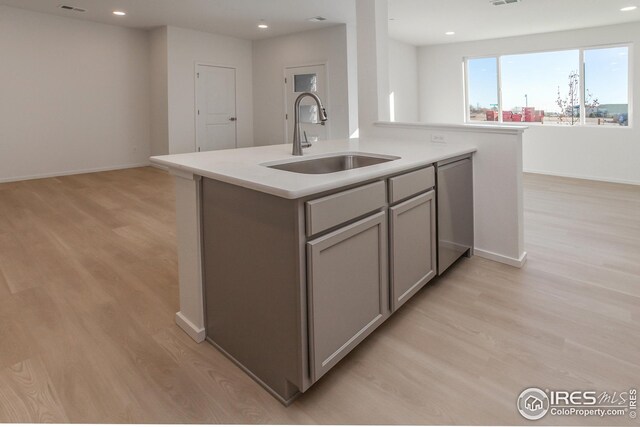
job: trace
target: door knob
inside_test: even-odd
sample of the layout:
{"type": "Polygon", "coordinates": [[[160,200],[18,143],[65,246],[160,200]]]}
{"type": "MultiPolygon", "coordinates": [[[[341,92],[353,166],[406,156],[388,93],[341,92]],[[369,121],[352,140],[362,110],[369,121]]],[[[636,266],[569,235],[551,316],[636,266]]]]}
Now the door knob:
{"type": "Polygon", "coordinates": [[[237,120],[237,118],[236,117],[235,117],[228,118],[230,119],[228,120],[233,122],[237,120]]]}

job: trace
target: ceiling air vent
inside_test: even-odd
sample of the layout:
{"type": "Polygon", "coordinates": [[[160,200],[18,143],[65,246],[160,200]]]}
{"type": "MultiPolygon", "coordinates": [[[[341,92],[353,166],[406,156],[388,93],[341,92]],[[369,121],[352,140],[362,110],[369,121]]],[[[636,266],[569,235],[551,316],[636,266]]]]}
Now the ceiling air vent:
{"type": "Polygon", "coordinates": [[[490,0],[490,3],[494,5],[494,6],[498,6],[512,4],[521,2],[523,0],[490,0]]]}
{"type": "Polygon", "coordinates": [[[86,9],[76,7],[67,5],[61,5],[58,7],[64,10],[77,12],[82,13],[86,12],[86,9]]]}
{"type": "Polygon", "coordinates": [[[325,21],[328,19],[322,16],[315,16],[317,17],[308,18],[307,20],[311,22],[320,22],[325,21]]]}

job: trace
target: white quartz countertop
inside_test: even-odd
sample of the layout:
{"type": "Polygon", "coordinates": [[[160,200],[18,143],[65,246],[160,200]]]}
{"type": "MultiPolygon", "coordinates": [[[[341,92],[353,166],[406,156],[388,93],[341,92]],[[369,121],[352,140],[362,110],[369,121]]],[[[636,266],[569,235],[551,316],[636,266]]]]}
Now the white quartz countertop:
{"type": "Polygon", "coordinates": [[[354,184],[426,165],[449,158],[474,152],[476,148],[470,144],[443,144],[420,141],[398,141],[386,139],[359,138],[315,142],[313,147],[305,149],[303,157],[291,155],[292,144],[275,145],[151,157],[151,162],[175,170],[209,178],[289,199],[295,199],[354,184]],[[263,164],[298,161],[342,153],[357,153],[400,157],[399,159],[367,167],[326,174],[301,174],[270,168],[263,164]]]}

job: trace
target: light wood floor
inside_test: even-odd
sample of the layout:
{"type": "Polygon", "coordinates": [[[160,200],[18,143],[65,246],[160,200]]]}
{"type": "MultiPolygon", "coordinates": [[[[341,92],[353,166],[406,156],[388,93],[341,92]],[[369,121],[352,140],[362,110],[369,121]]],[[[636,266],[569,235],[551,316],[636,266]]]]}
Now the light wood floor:
{"type": "MultiPolygon", "coordinates": [[[[284,408],[209,344],[194,344],[173,322],[178,303],[174,200],[171,178],[161,171],[145,168],[0,185],[0,422],[271,423],[298,424],[526,424],[514,408],[517,396],[525,388],[621,390],[640,385],[640,187],[596,183],[540,176],[525,177],[526,243],[530,259],[522,271],[479,258],[465,259],[451,272],[420,293],[290,408],[284,408]]],[[[546,416],[542,424],[637,424],[625,418],[583,419],[546,416]]]]}

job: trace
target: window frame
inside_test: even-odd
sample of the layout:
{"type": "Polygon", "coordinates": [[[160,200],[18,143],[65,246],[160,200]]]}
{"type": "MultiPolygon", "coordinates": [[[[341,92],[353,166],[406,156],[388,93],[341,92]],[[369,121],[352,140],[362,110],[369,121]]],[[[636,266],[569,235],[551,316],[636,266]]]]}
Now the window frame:
{"type": "Polygon", "coordinates": [[[612,129],[632,129],[633,125],[633,76],[634,72],[633,51],[633,42],[628,42],[553,49],[545,49],[520,52],[467,56],[463,56],[463,74],[464,98],[463,103],[465,124],[482,124],[491,122],[471,121],[470,112],[469,87],[469,71],[468,64],[469,60],[493,58],[497,61],[498,113],[498,121],[494,123],[506,126],[530,126],[582,127],[612,129]],[[502,58],[506,56],[573,51],[579,51],[578,71],[580,75],[580,121],[572,126],[554,123],[550,124],[545,124],[534,122],[515,123],[511,122],[503,122],[502,58]],[[586,94],[585,81],[585,51],[612,48],[622,48],[627,47],[628,72],[627,79],[628,119],[628,126],[606,126],[586,123],[586,113],[585,98],[586,94]]]}
{"type": "Polygon", "coordinates": [[[468,61],[478,59],[486,59],[488,58],[495,59],[496,63],[497,77],[497,96],[498,108],[499,122],[502,122],[502,107],[501,72],[500,55],[481,55],[483,56],[464,57],[463,62],[463,75],[464,97],[464,117],[465,123],[478,123],[470,120],[469,88],[469,83],[468,78],[469,74],[468,61]]]}

